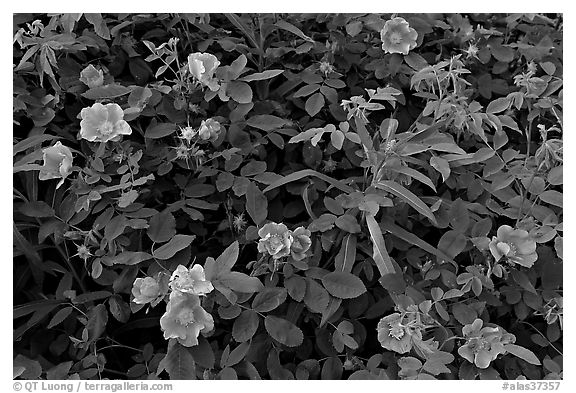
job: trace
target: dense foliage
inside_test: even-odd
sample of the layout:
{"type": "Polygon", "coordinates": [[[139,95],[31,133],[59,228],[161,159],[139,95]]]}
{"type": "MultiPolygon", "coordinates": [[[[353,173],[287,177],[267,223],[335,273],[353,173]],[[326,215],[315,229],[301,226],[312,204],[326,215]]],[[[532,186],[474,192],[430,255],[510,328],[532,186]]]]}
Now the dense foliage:
{"type": "Polygon", "coordinates": [[[563,88],[562,15],[544,14],[18,14],[14,15],[13,94],[14,377],[28,379],[525,379],[562,379],[563,88]]]}

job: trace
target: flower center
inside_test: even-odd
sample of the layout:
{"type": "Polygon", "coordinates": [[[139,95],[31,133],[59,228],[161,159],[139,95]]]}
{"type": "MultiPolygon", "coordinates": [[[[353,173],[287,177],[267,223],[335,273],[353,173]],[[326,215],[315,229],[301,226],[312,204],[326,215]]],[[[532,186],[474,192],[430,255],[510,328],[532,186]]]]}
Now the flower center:
{"type": "Polygon", "coordinates": [[[403,328],[398,324],[395,324],[395,326],[391,325],[393,324],[389,324],[390,328],[389,335],[390,336],[398,340],[399,340],[403,337],[405,333],[403,328]]]}
{"type": "Polygon", "coordinates": [[[400,33],[396,32],[392,32],[389,38],[391,43],[394,44],[400,44],[402,41],[402,37],[400,33]]]}
{"type": "Polygon", "coordinates": [[[146,285],[141,288],[141,293],[146,296],[155,296],[159,291],[159,286],[157,283],[153,283],[153,284],[146,285]]]}
{"type": "Polygon", "coordinates": [[[270,240],[270,244],[273,250],[276,252],[282,249],[283,245],[282,241],[280,237],[276,235],[274,235],[270,240]]]}
{"type": "Polygon", "coordinates": [[[188,308],[184,308],[184,309],[180,311],[180,312],[176,318],[176,321],[182,325],[187,326],[192,323],[194,322],[194,313],[192,309],[188,308]]]}
{"type": "Polygon", "coordinates": [[[104,135],[109,135],[113,132],[114,128],[114,126],[111,122],[107,121],[99,128],[100,133],[104,135]]]}

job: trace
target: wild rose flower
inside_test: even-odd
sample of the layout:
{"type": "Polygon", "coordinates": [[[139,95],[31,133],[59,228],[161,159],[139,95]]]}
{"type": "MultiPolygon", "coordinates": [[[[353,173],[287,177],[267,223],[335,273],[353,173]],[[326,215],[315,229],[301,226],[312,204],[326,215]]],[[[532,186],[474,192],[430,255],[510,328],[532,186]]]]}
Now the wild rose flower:
{"type": "Polygon", "coordinates": [[[132,294],[134,297],[133,302],[137,304],[145,304],[150,303],[153,308],[163,299],[167,292],[167,287],[160,281],[163,281],[159,275],[159,280],[152,277],[138,278],[133,282],[132,294]]]}
{"type": "Polygon", "coordinates": [[[296,260],[303,260],[306,256],[306,252],[310,248],[311,244],[311,232],[303,227],[299,227],[292,233],[293,241],[290,248],[291,256],[296,260]]]}
{"type": "Polygon", "coordinates": [[[210,281],[206,280],[204,269],[201,265],[195,264],[191,269],[187,269],[184,265],[179,265],[173,273],[170,279],[170,286],[173,290],[196,295],[205,295],[209,293],[214,289],[210,281]]]}
{"type": "Polygon", "coordinates": [[[198,82],[204,86],[206,86],[211,90],[216,92],[219,88],[218,81],[213,77],[215,71],[220,64],[218,60],[214,55],[207,53],[201,53],[199,52],[188,55],[188,63],[189,71],[198,82]]]}
{"type": "Polygon", "coordinates": [[[203,140],[209,140],[213,142],[217,140],[220,132],[221,127],[219,122],[211,118],[202,121],[200,127],[198,131],[198,136],[203,140]]]}
{"type": "Polygon", "coordinates": [[[293,240],[292,234],[284,224],[268,223],[261,228],[258,233],[261,238],[258,244],[258,251],[263,253],[266,252],[275,259],[279,259],[286,256],[290,255],[290,251],[293,240]]]}
{"type": "Polygon", "coordinates": [[[394,313],[382,318],[377,325],[378,339],[383,348],[394,351],[401,354],[409,352],[412,347],[412,340],[411,336],[407,330],[405,325],[402,324],[403,316],[399,313],[394,313]]]}
{"type": "Polygon", "coordinates": [[[462,331],[467,340],[465,344],[458,349],[458,353],[464,358],[478,367],[483,369],[488,368],[491,362],[496,359],[499,354],[505,354],[506,352],[504,345],[515,342],[515,336],[505,332],[501,327],[483,327],[483,321],[478,318],[473,322],[463,327],[462,331]]]}
{"type": "Polygon", "coordinates": [[[58,141],[53,146],[43,149],[43,165],[40,169],[39,180],[46,180],[58,178],[62,178],[61,179],[57,186],[58,189],[63,183],[65,179],[72,171],[72,164],[73,158],[70,149],[58,141]]]}
{"type": "Polygon", "coordinates": [[[490,250],[496,261],[498,261],[504,257],[510,262],[529,268],[535,263],[538,258],[536,251],[536,241],[531,237],[527,231],[520,229],[514,229],[507,225],[502,225],[497,232],[497,236],[493,238],[489,245],[490,250]]]}
{"type": "Polygon", "coordinates": [[[98,87],[103,85],[104,79],[102,70],[98,70],[91,64],[81,71],[79,80],[85,84],[90,88],[98,87]]]}
{"type": "Polygon", "coordinates": [[[161,330],[163,330],[165,339],[176,338],[180,344],[189,347],[198,345],[198,337],[200,333],[207,333],[214,329],[214,321],[212,316],[201,307],[200,302],[200,298],[196,295],[173,291],[170,295],[165,314],[160,319],[161,330]]]}
{"type": "Polygon", "coordinates": [[[409,51],[415,48],[417,44],[416,41],[418,35],[415,29],[411,28],[406,20],[400,17],[396,17],[386,22],[385,25],[381,31],[382,48],[385,53],[398,53],[408,55],[409,51]]]}
{"type": "Polygon", "coordinates": [[[130,135],[132,132],[131,128],[125,120],[123,120],[124,113],[121,107],[115,103],[111,103],[104,105],[100,103],[95,103],[91,107],[83,108],[80,114],[82,120],[80,123],[81,128],[80,133],[82,138],[92,142],[106,142],[112,140],[119,140],[121,135],[130,135]]]}

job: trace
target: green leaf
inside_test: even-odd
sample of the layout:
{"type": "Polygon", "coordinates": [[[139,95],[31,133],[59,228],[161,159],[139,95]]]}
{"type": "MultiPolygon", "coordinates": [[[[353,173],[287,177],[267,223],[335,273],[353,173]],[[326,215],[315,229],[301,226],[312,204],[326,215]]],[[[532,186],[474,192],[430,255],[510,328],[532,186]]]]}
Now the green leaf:
{"type": "Polygon", "coordinates": [[[449,230],[443,235],[439,241],[438,245],[438,249],[442,251],[448,255],[452,259],[463,251],[466,246],[467,240],[466,236],[461,233],[461,232],[453,230],[449,230]]]}
{"type": "Polygon", "coordinates": [[[232,331],[232,335],[234,339],[238,342],[244,342],[250,340],[254,335],[258,329],[259,323],[260,318],[256,312],[252,310],[244,310],[240,315],[234,322],[232,331]]]}
{"type": "Polygon", "coordinates": [[[163,211],[165,212],[158,213],[151,218],[149,223],[149,227],[147,230],[147,234],[150,239],[155,242],[165,242],[171,239],[176,233],[176,222],[174,217],[169,211],[163,211]]]}
{"type": "Polygon", "coordinates": [[[283,70],[267,70],[265,71],[248,75],[237,80],[241,81],[248,82],[254,81],[265,80],[270,79],[283,73],[285,71],[283,70]]]}
{"type": "Polygon", "coordinates": [[[81,94],[85,98],[96,101],[97,100],[111,99],[119,97],[130,93],[132,90],[124,86],[117,84],[110,84],[106,85],[92,88],[81,94]]]}
{"type": "Polygon", "coordinates": [[[74,308],[70,307],[66,307],[58,311],[52,318],[47,327],[47,329],[50,329],[56,326],[61,323],[70,315],[74,308]]]}
{"type": "Polygon", "coordinates": [[[239,245],[238,241],[234,241],[233,243],[229,245],[215,261],[216,265],[218,266],[220,271],[230,271],[235,264],[238,258],[239,252],[239,245]]]}
{"type": "Polygon", "coordinates": [[[89,311],[88,317],[88,321],[85,328],[88,333],[88,342],[92,343],[100,337],[105,331],[108,320],[108,312],[104,304],[98,304],[89,311]]]}
{"type": "Polygon", "coordinates": [[[399,197],[416,209],[419,212],[428,218],[429,218],[432,223],[436,225],[437,223],[435,218],[432,212],[428,206],[419,198],[411,192],[401,185],[395,182],[387,180],[382,180],[373,184],[375,187],[383,190],[393,194],[399,197]]]}
{"type": "Polygon", "coordinates": [[[289,347],[296,347],[302,344],[303,340],[303,334],[300,328],[285,319],[269,315],[264,319],[265,328],[272,338],[281,343],[289,347]]]}
{"type": "Polygon", "coordinates": [[[258,312],[267,312],[271,311],[275,309],[285,301],[287,297],[287,289],[280,287],[273,287],[275,288],[266,287],[260,292],[255,296],[252,302],[252,309],[258,312]]]}
{"type": "Polygon", "coordinates": [[[242,54],[230,64],[229,69],[229,75],[228,73],[229,80],[234,80],[238,78],[244,70],[246,66],[247,62],[247,60],[246,55],[242,54]]]}
{"type": "Polygon", "coordinates": [[[250,182],[247,189],[246,194],[246,210],[254,222],[258,226],[264,222],[268,214],[268,201],[266,197],[256,184],[255,182],[250,182]]]}
{"type": "Polygon", "coordinates": [[[496,99],[489,103],[486,109],[486,113],[491,114],[499,113],[502,112],[510,107],[511,103],[511,98],[507,97],[501,97],[496,99]]]}
{"type": "Polygon", "coordinates": [[[171,380],[196,380],[196,368],[193,356],[187,348],[181,345],[174,339],[168,347],[168,351],[165,357],[160,362],[158,365],[157,377],[165,369],[168,373],[171,380]]]}
{"type": "Polygon", "coordinates": [[[29,217],[41,218],[42,217],[50,217],[54,216],[54,209],[45,202],[43,201],[30,201],[32,202],[27,202],[20,206],[19,211],[23,214],[29,217]]]}
{"type": "Polygon", "coordinates": [[[366,220],[372,241],[373,245],[373,258],[381,275],[382,276],[396,272],[395,268],[386,249],[385,242],[380,227],[372,214],[366,214],[366,220]]]}
{"type": "Polygon", "coordinates": [[[306,284],[306,290],[304,298],[304,302],[309,309],[313,312],[319,313],[323,313],[326,309],[330,301],[330,297],[326,289],[315,280],[309,277],[305,278],[306,284]]]}
{"type": "Polygon", "coordinates": [[[107,40],[111,39],[109,30],[105,21],[100,13],[84,13],[84,16],[87,21],[93,25],[95,33],[102,38],[107,40]]]}
{"type": "Polygon", "coordinates": [[[152,122],[151,126],[146,129],[145,134],[145,138],[154,139],[158,139],[172,134],[176,131],[177,127],[174,123],[162,123],[154,124],[154,126],[152,122]]]}
{"type": "Polygon", "coordinates": [[[549,190],[542,192],[539,196],[540,200],[541,200],[552,205],[557,206],[562,208],[563,206],[563,194],[560,192],[553,190],[549,190]]]}
{"type": "Polygon", "coordinates": [[[340,250],[335,259],[335,267],[336,271],[340,271],[350,273],[352,270],[356,258],[357,238],[355,234],[349,234],[344,237],[340,250]]]}
{"type": "Polygon", "coordinates": [[[320,93],[316,93],[314,94],[308,98],[305,104],[305,109],[308,114],[312,117],[314,117],[323,107],[325,103],[324,96],[320,93]]]}
{"type": "Polygon", "coordinates": [[[112,264],[133,265],[137,264],[141,262],[152,258],[152,255],[146,252],[124,251],[111,259],[112,264]]]}
{"type": "Polygon", "coordinates": [[[362,231],[355,217],[349,214],[345,214],[338,217],[335,221],[335,225],[341,229],[347,232],[352,233],[358,233],[362,231]]]}
{"type": "Polygon", "coordinates": [[[351,273],[341,272],[331,272],[322,277],[322,282],[324,286],[332,296],[343,299],[352,299],[357,297],[366,292],[366,288],[361,279],[351,273]]]}
{"type": "Polygon", "coordinates": [[[243,104],[251,103],[253,96],[252,90],[248,84],[244,82],[232,81],[227,86],[226,92],[232,99],[238,103],[243,104]]]}
{"type": "Polygon", "coordinates": [[[430,159],[430,165],[439,172],[441,173],[444,182],[447,182],[446,181],[450,175],[450,166],[448,161],[438,156],[432,156],[430,159]]]}
{"type": "Polygon", "coordinates": [[[244,359],[250,348],[251,342],[249,341],[245,341],[239,345],[233,350],[232,350],[225,363],[222,367],[231,367],[237,364],[244,359]]]}
{"type": "Polygon", "coordinates": [[[248,293],[252,293],[259,292],[264,287],[260,280],[256,277],[251,277],[243,273],[237,272],[230,272],[222,274],[218,277],[218,282],[228,288],[237,292],[248,293]]]}
{"type": "Polygon", "coordinates": [[[42,367],[40,363],[36,360],[30,359],[20,354],[18,354],[13,362],[13,367],[21,367],[25,370],[20,374],[20,378],[28,380],[34,380],[39,379],[42,372],[42,367]]]}
{"type": "Polygon", "coordinates": [[[327,182],[333,186],[347,193],[352,193],[356,190],[342,182],[338,180],[332,178],[319,172],[315,171],[311,169],[305,169],[290,174],[278,180],[271,184],[263,190],[263,194],[273,189],[288,183],[299,180],[307,176],[312,176],[317,177],[327,182]]]}
{"type": "Polygon", "coordinates": [[[123,233],[127,225],[127,217],[123,215],[119,215],[112,218],[105,227],[104,233],[104,237],[109,241],[111,241],[115,239],[123,233]]]}
{"type": "Polygon", "coordinates": [[[175,235],[169,242],[163,245],[157,249],[153,251],[153,256],[157,259],[164,260],[168,259],[172,257],[179,251],[189,246],[195,238],[195,235],[175,235]]]}
{"type": "MultiPolygon", "coordinates": [[[[430,178],[412,168],[405,166],[387,166],[387,169],[398,173],[407,175],[431,188],[434,191],[436,191],[435,185],[433,183],[430,178]]],[[[448,176],[449,174],[449,167],[448,169],[448,176]]]]}
{"type": "Polygon", "coordinates": [[[507,352],[522,359],[531,364],[536,365],[541,365],[541,362],[533,352],[523,347],[513,344],[507,344],[503,346],[507,352]]]}
{"type": "Polygon", "coordinates": [[[318,84],[309,84],[302,87],[296,91],[293,95],[294,98],[302,97],[306,97],[319,90],[321,86],[318,84]]]}
{"type": "Polygon", "coordinates": [[[290,124],[291,122],[285,119],[276,116],[270,115],[256,115],[249,118],[246,122],[246,124],[252,127],[260,129],[268,132],[273,130],[278,129],[290,124]]]}
{"type": "Polygon", "coordinates": [[[292,24],[288,22],[283,20],[279,20],[279,21],[275,23],[275,26],[292,33],[308,42],[314,43],[314,40],[305,34],[298,28],[292,24]]]}
{"type": "Polygon", "coordinates": [[[24,139],[13,146],[13,155],[35,146],[44,142],[60,138],[52,135],[43,134],[38,135],[34,135],[24,139]]]}
{"type": "Polygon", "coordinates": [[[426,242],[419,237],[409,232],[403,228],[395,224],[389,219],[384,219],[380,224],[381,228],[389,232],[393,235],[405,241],[418,247],[427,252],[436,256],[442,260],[453,263],[454,261],[446,254],[440,250],[426,242]]]}
{"type": "Polygon", "coordinates": [[[284,281],[284,285],[290,297],[298,302],[300,302],[304,299],[306,292],[307,287],[306,280],[302,277],[294,275],[284,281]]]}
{"type": "Polygon", "coordinates": [[[452,306],[452,313],[455,318],[459,322],[464,325],[472,323],[478,316],[476,311],[468,305],[461,303],[457,303],[452,306]]]}

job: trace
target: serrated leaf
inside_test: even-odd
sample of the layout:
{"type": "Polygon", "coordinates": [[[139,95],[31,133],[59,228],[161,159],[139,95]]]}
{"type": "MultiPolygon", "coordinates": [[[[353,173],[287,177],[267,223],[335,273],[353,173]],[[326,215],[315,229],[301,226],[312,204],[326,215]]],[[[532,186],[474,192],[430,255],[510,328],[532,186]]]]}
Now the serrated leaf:
{"type": "Polygon", "coordinates": [[[252,309],[258,312],[267,312],[271,311],[275,309],[286,300],[287,296],[287,289],[279,287],[270,288],[266,287],[260,292],[255,296],[252,302],[252,309]]]}
{"type": "Polygon", "coordinates": [[[302,344],[303,340],[303,334],[300,328],[285,319],[268,315],[264,321],[266,330],[273,339],[289,347],[296,347],[302,344]]]}
{"type": "Polygon", "coordinates": [[[250,348],[251,343],[250,341],[246,341],[238,345],[235,349],[231,351],[223,367],[231,367],[239,363],[244,359],[250,348]]]}
{"type": "Polygon", "coordinates": [[[304,298],[306,293],[306,289],[307,287],[305,279],[299,276],[294,275],[290,277],[284,281],[284,285],[287,290],[290,297],[297,301],[297,302],[301,302],[304,298]]]}
{"type": "Polygon", "coordinates": [[[244,310],[240,315],[234,322],[232,333],[233,338],[238,342],[244,342],[250,340],[254,335],[258,329],[259,323],[260,318],[256,312],[252,310],[244,310]]]}
{"type": "Polygon", "coordinates": [[[309,309],[313,312],[319,313],[323,313],[326,309],[330,301],[330,297],[326,289],[315,280],[311,278],[305,278],[306,286],[306,290],[304,298],[304,302],[309,309]]]}
{"type": "Polygon", "coordinates": [[[352,299],[357,297],[366,292],[366,288],[361,279],[351,273],[343,272],[331,272],[322,277],[322,282],[324,286],[332,296],[343,299],[352,299]]]}

